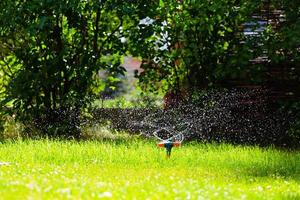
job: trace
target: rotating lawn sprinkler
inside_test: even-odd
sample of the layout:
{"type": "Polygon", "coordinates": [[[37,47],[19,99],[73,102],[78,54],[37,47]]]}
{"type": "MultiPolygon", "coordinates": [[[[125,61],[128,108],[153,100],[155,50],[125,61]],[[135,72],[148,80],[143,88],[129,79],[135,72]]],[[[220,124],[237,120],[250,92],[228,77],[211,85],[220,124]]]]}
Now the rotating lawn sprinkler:
{"type": "Polygon", "coordinates": [[[157,144],[158,148],[159,147],[165,148],[166,150],[166,157],[169,158],[170,158],[172,149],[174,147],[180,147],[182,142],[184,138],[183,134],[181,133],[178,134],[166,140],[163,140],[156,135],[157,130],[152,134],[160,140],[162,141],[157,144]]]}
{"type": "Polygon", "coordinates": [[[164,148],[166,149],[166,157],[170,159],[172,148],[175,147],[180,147],[184,139],[184,135],[183,133],[190,127],[190,123],[186,122],[181,123],[177,123],[175,126],[170,124],[160,122],[159,118],[155,117],[152,117],[158,121],[152,122],[155,120],[150,120],[150,116],[147,116],[140,125],[146,126],[153,130],[152,134],[146,134],[146,135],[154,137],[160,141],[157,143],[157,147],[164,148]],[[182,127],[186,127],[182,129],[182,127]],[[180,130],[181,128],[181,131],[177,131],[180,130]]]}

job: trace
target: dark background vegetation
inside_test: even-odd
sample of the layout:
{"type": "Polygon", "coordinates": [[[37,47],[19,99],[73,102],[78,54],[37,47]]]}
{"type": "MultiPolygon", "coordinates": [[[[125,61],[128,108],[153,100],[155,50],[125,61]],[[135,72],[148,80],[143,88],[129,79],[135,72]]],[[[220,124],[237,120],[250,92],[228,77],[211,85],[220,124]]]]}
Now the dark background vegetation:
{"type": "Polygon", "coordinates": [[[130,55],[140,58],[142,63],[140,71],[136,73],[140,87],[143,92],[144,105],[151,105],[152,97],[148,92],[164,96],[164,108],[149,109],[144,107],[140,113],[163,115],[167,113],[178,112],[181,118],[190,118],[193,123],[199,125],[190,130],[190,139],[211,140],[268,145],[295,146],[299,145],[300,118],[299,114],[300,50],[300,3],[296,1],[284,1],[278,0],[260,1],[256,0],[246,1],[242,0],[198,1],[157,0],[143,1],[136,0],[126,1],[112,0],[94,1],[71,0],[66,2],[55,0],[43,0],[21,1],[0,1],[0,126],[3,132],[7,127],[7,120],[12,119],[23,124],[28,133],[34,130],[47,137],[80,138],[82,122],[99,119],[112,121],[112,127],[137,132],[141,130],[132,130],[132,121],[143,121],[144,116],[130,114],[124,108],[118,111],[99,109],[95,108],[94,100],[102,98],[107,88],[113,90],[120,86],[119,77],[125,74],[126,69],[122,65],[123,57],[130,55]],[[105,71],[106,79],[98,75],[100,70],[105,71]]]}

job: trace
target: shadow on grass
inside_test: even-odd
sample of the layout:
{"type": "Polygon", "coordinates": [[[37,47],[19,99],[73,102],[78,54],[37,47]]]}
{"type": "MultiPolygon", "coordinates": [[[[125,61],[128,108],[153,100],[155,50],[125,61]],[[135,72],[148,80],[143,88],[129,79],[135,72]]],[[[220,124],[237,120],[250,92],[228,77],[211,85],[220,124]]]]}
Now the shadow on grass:
{"type": "Polygon", "coordinates": [[[244,175],[254,177],[259,177],[263,178],[264,177],[283,178],[292,179],[298,182],[300,181],[300,169],[299,165],[300,163],[296,164],[292,161],[283,163],[283,161],[279,161],[278,163],[267,165],[269,164],[261,165],[254,165],[246,167],[241,173],[244,175]]]}
{"type": "MultiPolygon", "coordinates": [[[[269,178],[267,177],[277,178],[292,179],[300,183],[300,151],[274,147],[275,146],[267,147],[262,147],[250,145],[235,145],[228,143],[210,143],[186,142],[184,146],[191,146],[202,148],[201,153],[195,154],[203,158],[198,164],[208,168],[230,170],[239,176],[243,176],[255,178],[269,178]]],[[[197,151],[197,148],[193,149],[197,151]]]]}

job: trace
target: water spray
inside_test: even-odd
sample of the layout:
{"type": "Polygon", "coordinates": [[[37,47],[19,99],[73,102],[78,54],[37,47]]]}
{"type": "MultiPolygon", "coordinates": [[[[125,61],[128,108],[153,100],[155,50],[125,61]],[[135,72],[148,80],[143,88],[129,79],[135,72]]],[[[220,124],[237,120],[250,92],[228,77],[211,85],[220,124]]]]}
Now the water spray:
{"type": "Polygon", "coordinates": [[[159,147],[165,148],[166,150],[166,157],[169,158],[170,158],[172,149],[174,147],[180,147],[182,142],[183,142],[184,138],[184,137],[183,133],[178,133],[176,134],[176,132],[175,130],[170,130],[166,128],[160,128],[162,129],[157,129],[157,130],[153,132],[153,136],[157,138],[157,139],[161,141],[156,145],[159,147]],[[170,134],[174,134],[175,133],[176,135],[171,136],[170,138],[166,139],[162,139],[158,134],[163,131],[165,131],[170,134]]]}
{"type": "MultiPolygon", "coordinates": [[[[153,120],[150,120],[150,116],[147,116],[144,120],[141,125],[154,129],[154,130],[151,135],[160,141],[157,143],[157,147],[166,149],[166,157],[170,159],[172,148],[175,147],[180,147],[184,139],[184,134],[183,134],[187,129],[189,127],[189,123],[186,122],[177,124],[181,127],[185,125],[186,127],[184,130],[180,131],[176,130],[176,127],[172,126],[172,127],[165,124],[157,123],[159,122],[154,123],[153,120]]],[[[160,119],[156,117],[155,117],[155,119],[160,119]]]]}

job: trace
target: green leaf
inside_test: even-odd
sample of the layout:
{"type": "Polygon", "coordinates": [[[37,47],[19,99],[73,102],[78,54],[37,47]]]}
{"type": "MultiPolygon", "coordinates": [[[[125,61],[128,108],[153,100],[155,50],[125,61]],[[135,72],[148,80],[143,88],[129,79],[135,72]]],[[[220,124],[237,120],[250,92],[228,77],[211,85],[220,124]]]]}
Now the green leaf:
{"type": "Polygon", "coordinates": [[[229,43],[228,42],[224,42],[223,49],[226,50],[228,49],[229,45],[229,43]]]}

